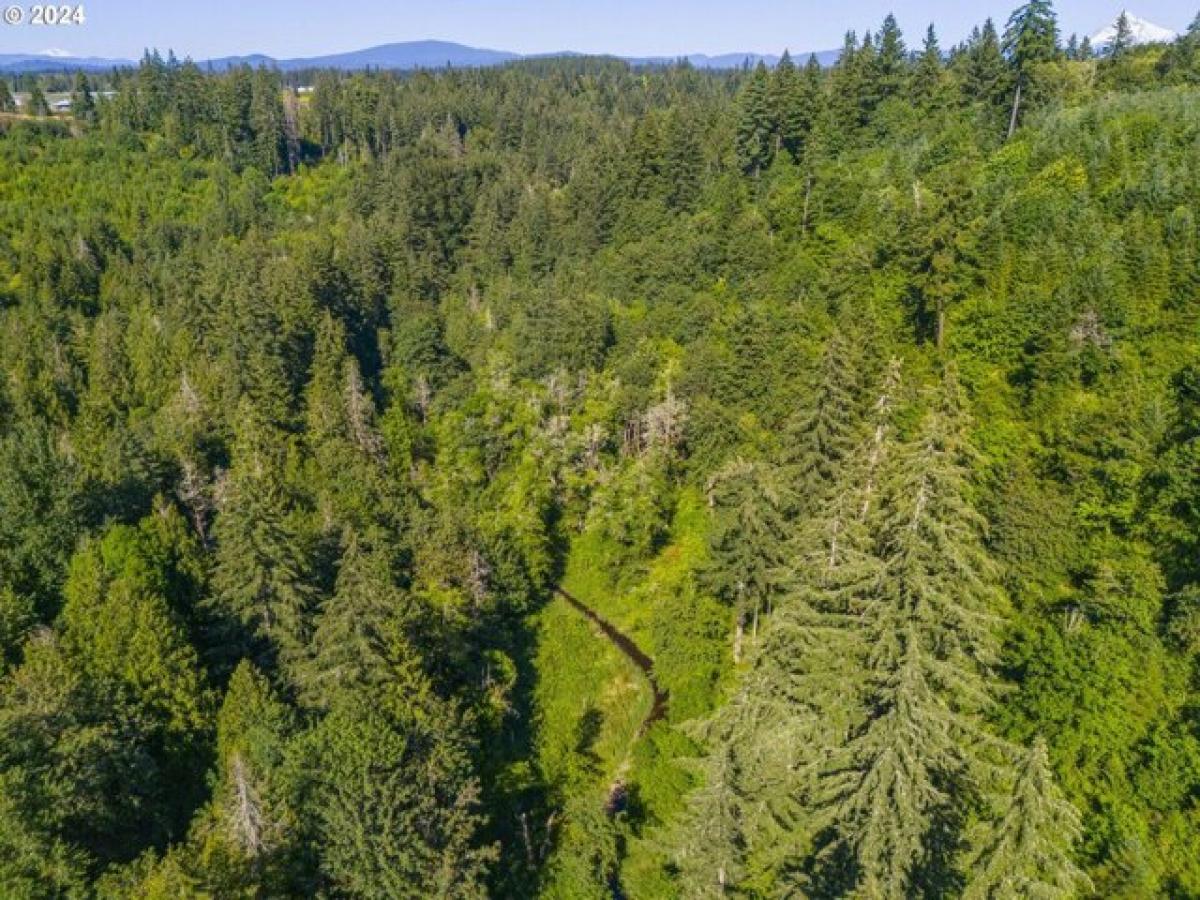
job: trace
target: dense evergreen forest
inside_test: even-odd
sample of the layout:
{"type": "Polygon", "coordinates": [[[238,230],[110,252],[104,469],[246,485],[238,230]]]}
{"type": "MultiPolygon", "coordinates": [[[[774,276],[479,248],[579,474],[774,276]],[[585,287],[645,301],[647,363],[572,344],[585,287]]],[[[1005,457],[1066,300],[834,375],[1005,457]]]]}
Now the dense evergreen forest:
{"type": "Polygon", "coordinates": [[[579,58],[407,75],[314,73],[311,94],[265,69],[216,74],[151,53],[137,69],[76,80],[72,117],[14,114],[13,91],[44,95],[50,79],[0,84],[0,888],[3,898],[201,898],[1200,897],[1200,18],[1175,44],[1135,47],[1124,34],[1104,54],[1059,34],[1050,0],[1031,0],[1003,24],[983,23],[962,46],[941,48],[934,30],[908,44],[893,18],[847,42],[836,66],[801,60],[722,73],[579,58]],[[651,681],[597,619],[653,661],[651,681]]]}

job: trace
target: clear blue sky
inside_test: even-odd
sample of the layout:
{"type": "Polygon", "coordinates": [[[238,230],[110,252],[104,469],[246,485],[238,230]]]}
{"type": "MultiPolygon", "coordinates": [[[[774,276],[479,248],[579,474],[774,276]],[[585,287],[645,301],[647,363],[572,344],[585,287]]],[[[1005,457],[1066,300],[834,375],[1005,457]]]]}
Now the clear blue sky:
{"type": "MultiPolygon", "coordinates": [[[[65,49],[75,54],[136,58],[144,47],[174,48],[180,56],[206,57],[259,52],[282,58],[345,51],[387,42],[433,38],[519,52],[573,50],[637,55],[791,50],[795,52],[836,48],[847,29],[874,28],[888,11],[895,12],[910,44],[916,44],[930,20],[937,24],[944,44],[954,43],[990,14],[1001,24],[1019,0],[988,0],[970,4],[957,0],[583,0],[207,0],[83,0],[88,19],[87,25],[56,28],[0,25],[0,53],[65,49]]],[[[1092,33],[1115,18],[1122,0],[1058,0],[1056,5],[1064,32],[1092,33]]],[[[1199,0],[1129,0],[1129,11],[1158,24],[1180,31],[1195,17],[1199,0]]],[[[0,0],[28,6],[35,0],[0,0]]]]}

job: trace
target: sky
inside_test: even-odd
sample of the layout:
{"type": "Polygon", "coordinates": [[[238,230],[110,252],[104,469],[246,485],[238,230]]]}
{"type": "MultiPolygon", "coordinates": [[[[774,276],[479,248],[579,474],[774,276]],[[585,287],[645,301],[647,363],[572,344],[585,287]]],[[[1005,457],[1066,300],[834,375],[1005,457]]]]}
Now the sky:
{"type": "MultiPolygon", "coordinates": [[[[41,27],[28,24],[28,9],[34,0],[0,0],[0,6],[23,5],[27,22],[14,26],[0,23],[0,54],[63,49],[74,54],[136,59],[147,46],[198,59],[256,52],[283,58],[342,52],[394,41],[441,39],[482,47],[528,53],[568,50],[634,55],[745,52],[778,53],[787,46],[793,53],[838,48],[847,29],[874,29],[890,10],[895,13],[910,45],[917,45],[928,23],[935,22],[944,47],[963,39],[974,25],[991,15],[1001,27],[1017,0],[966,3],[961,0],[605,0],[206,0],[81,0],[88,21],[83,25],[41,27]]],[[[1091,34],[1115,19],[1121,4],[1094,0],[1056,0],[1062,32],[1091,34]]],[[[1179,32],[1195,17],[1200,0],[1138,0],[1129,12],[1179,32]]]]}

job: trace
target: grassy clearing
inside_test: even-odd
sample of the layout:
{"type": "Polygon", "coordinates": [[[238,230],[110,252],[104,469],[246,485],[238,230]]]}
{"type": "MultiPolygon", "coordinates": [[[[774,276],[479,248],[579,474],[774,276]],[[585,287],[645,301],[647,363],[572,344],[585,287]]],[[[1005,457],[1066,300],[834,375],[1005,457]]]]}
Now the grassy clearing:
{"type": "MultiPolygon", "coordinates": [[[[668,539],[650,559],[621,566],[621,549],[597,529],[586,532],[572,542],[562,586],[634,640],[655,660],[655,676],[671,695],[670,715],[635,744],[636,729],[649,709],[650,691],[637,670],[596,630],[558,598],[541,613],[538,665],[542,683],[538,701],[542,759],[546,772],[567,789],[566,802],[589,793],[600,803],[603,795],[593,793],[620,770],[630,789],[629,813],[613,826],[623,833],[620,876],[628,896],[652,898],[673,896],[657,840],[681,809],[692,780],[683,761],[697,750],[678,724],[709,711],[719,688],[721,675],[729,669],[729,612],[698,589],[696,574],[706,558],[708,516],[701,493],[685,489],[678,498],[668,539]]],[[[559,854],[570,854],[573,848],[562,846],[559,854]]]]}
{"type": "Polygon", "coordinates": [[[539,740],[539,763],[548,784],[565,795],[609,782],[623,763],[643,717],[649,712],[652,696],[646,683],[632,664],[596,628],[557,596],[538,615],[538,686],[535,693],[539,740]]]}

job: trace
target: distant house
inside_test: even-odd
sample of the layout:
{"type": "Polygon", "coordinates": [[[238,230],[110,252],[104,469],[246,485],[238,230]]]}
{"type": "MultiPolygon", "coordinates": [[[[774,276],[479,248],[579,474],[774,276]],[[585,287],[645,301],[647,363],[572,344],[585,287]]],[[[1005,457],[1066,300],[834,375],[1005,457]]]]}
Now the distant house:
{"type": "Polygon", "coordinates": [[[296,89],[296,93],[299,95],[306,95],[314,93],[314,86],[308,85],[303,86],[298,86],[296,89]]]}
{"type": "MultiPolygon", "coordinates": [[[[50,93],[45,96],[50,112],[54,114],[62,114],[69,113],[72,109],[72,98],[70,94],[60,93],[50,93]]],[[[16,107],[19,111],[28,108],[30,97],[29,92],[14,92],[13,97],[16,107]]],[[[104,91],[92,91],[92,100],[111,100],[116,96],[117,92],[110,90],[104,91]]]]}

